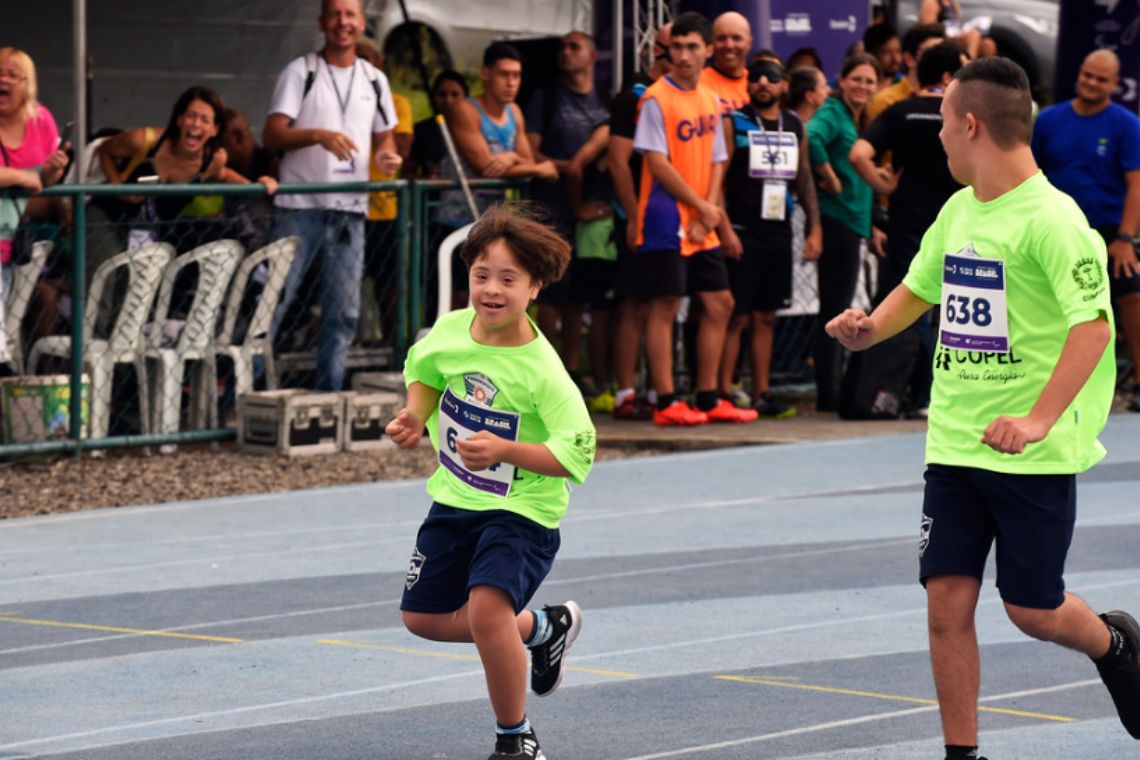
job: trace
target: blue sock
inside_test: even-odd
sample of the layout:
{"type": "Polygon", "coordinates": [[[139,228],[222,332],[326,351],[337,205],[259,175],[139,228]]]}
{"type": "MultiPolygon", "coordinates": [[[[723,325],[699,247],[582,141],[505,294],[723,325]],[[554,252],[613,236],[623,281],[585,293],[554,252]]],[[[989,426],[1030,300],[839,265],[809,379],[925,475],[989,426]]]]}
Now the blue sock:
{"type": "Polygon", "coordinates": [[[496,723],[496,733],[506,735],[517,735],[525,733],[530,730],[529,720],[524,716],[523,721],[516,726],[510,727],[505,727],[497,722],[496,723]]]}
{"type": "Polygon", "coordinates": [[[532,648],[540,645],[548,641],[552,633],[552,628],[549,622],[547,613],[543,610],[533,610],[532,613],[535,619],[535,625],[531,636],[525,643],[526,648],[532,648]]]}

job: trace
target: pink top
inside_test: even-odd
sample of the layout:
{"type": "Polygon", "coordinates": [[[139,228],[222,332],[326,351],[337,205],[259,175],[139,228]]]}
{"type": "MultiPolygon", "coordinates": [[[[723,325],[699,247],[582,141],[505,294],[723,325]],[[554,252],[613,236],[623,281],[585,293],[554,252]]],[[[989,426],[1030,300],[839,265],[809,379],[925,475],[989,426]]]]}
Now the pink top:
{"type": "Polygon", "coordinates": [[[58,129],[54,118],[45,106],[38,104],[36,115],[26,123],[25,139],[21,145],[15,147],[8,145],[3,146],[8,158],[4,163],[13,168],[30,169],[40,167],[48,157],[57,150],[59,137],[58,129]]]}

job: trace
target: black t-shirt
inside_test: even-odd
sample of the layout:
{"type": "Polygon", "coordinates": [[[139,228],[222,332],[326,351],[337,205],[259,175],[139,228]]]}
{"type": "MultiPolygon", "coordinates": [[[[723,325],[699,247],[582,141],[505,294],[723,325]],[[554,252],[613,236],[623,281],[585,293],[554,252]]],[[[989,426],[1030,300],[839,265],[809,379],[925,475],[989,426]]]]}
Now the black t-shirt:
{"type": "MultiPolygon", "coordinates": [[[[559,81],[534,93],[525,112],[526,132],[541,134],[540,153],[552,159],[571,160],[597,127],[606,123],[610,114],[602,95],[595,89],[587,93],[574,92],[559,81]],[[549,97],[554,102],[546,102],[549,97]]],[[[553,218],[564,220],[573,219],[564,183],[536,182],[531,184],[531,199],[543,205],[553,218]]]]}
{"type": "MultiPolygon", "coordinates": [[[[791,214],[789,209],[784,221],[762,220],[762,208],[763,180],[749,176],[750,155],[747,131],[759,131],[758,125],[762,123],[764,130],[775,132],[781,128],[780,120],[760,119],[750,104],[732,114],[734,148],[726,174],[725,199],[729,217],[734,225],[743,226],[757,234],[791,237],[791,214]]],[[[782,130],[795,135],[801,151],[807,150],[802,122],[793,112],[781,109],[782,130]]],[[[787,182],[789,198],[794,192],[795,182],[787,182]]]]}
{"type": "Polygon", "coordinates": [[[429,117],[414,124],[413,146],[411,157],[416,167],[417,177],[422,178],[439,178],[441,170],[441,165],[447,157],[447,149],[439,126],[433,117],[429,117]]]}
{"type": "Polygon", "coordinates": [[[915,96],[892,105],[881,113],[865,130],[862,137],[871,143],[878,155],[891,150],[893,167],[904,170],[897,189],[890,197],[888,236],[901,234],[918,241],[934,220],[945,201],[961,187],[950,174],[945,153],[938,136],[942,126],[942,119],[939,110],[943,98],[915,96]]]}
{"type": "MultiPolygon", "coordinates": [[[[619,93],[611,103],[610,126],[610,135],[627,138],[632,141],[635,135],[639,102],[646,89],[655,81],[640,71],[619,93]]],[[[637,151],[633,151],[629,163],[633,179],[635,194],[639,191],[642,161],[641,154],[637,151]]]]}

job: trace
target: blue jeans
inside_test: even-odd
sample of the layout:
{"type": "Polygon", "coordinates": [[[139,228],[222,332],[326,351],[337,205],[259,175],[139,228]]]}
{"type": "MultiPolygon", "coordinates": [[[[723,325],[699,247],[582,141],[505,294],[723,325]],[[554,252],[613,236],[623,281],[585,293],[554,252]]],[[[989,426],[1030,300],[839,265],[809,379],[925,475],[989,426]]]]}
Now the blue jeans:
{"type": "Polygon", "coordinates": [[[316,373],[316,390],[339,391],[343,386],[348,351],[356,332],[360,309],[360,295],[364,250],[364,218],[363,214],[321,209],[287,209],[277,208],[275,216],[272,240],[296,234],[302,242],[286,279],[284,295],[274,316],[271,334],[275,339],[286,313],[315,257],[323,252],[320,283],[320,304],[321,316],[316,373]]]}

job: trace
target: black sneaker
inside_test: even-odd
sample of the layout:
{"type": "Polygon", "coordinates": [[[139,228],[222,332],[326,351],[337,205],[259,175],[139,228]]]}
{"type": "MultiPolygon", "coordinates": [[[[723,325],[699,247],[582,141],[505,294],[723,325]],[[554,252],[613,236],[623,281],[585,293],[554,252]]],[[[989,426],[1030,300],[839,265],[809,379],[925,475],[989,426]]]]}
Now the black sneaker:
{"type": "Polygon", "coordinates": [[[531,648],[531,687],[537,696],[542,697],[549,696],[557,689],[562,679],[564,660],[580,631],[582,620],[582,614],[579,605],[573,601],[568,601],[564,604],[543,607],[553,628],[550,638],[544,643],[531,648]]]}
{"type": "Polygon", "coordinates": [[[1130,649],[1130,659],[1123,663],[1106,663],[1102,661],[1096,661],[1096,665],[1101,678],[1107,687],[1122,723],[1130,735],[1136,739],[1140,739],[1140,626],[1132,616],[1122,611],[1110,611],[1099,616],[1105,623],[1122,634],[1126,640],[1130,649]]]}
{"type": "Polygon", "coordinates": [[[529,730],[521,734],[497,734],[495,750],[488,760],[503,760],[507,758],[517,758],[523,760],[546,760],[533,730],[529,730]]]}
{"type": "Polygon", "coordinates": [[[794,406],[775,401],[766,394],[765,394],[753,403],[752,408],[758,412],[760,418],[769,419],[785,419],[794,416],[797,411],[794,406]]]}
{"type": "Polygon", "coordinates": [[[1127,406],[1127,410],[1134,412],[1140,412],[1140,383],[1134,383],[1132,388],[1127,406]]]}
{"type": "Polygon", "coordinates": [[[1097,659],[1097,671],[1107,687],[1125,730],[1135,738],[1140,739],[1140,627],[1130,613],[1114,610],[1099,616],[1111,628],[1115,628],[1124,636],[1131,651],[1131,658],[1124,662],[1110,663],[1097,659]]]}

